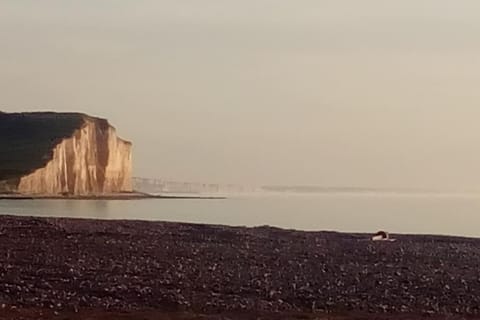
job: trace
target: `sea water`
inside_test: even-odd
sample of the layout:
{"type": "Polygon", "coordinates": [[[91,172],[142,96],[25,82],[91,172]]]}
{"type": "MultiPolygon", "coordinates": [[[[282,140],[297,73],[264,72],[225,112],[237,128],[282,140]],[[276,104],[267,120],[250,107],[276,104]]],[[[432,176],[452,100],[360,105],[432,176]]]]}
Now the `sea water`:
{"type": "Polygon", "coordinates": [[[155,199],[133,200],[0,200],[0,213],[27,216],[40,216],[109,219],[132,219],[217,224],[236,226],[257,226],[268,225],[290,229],[309,230],[329,230],[345,232],[374,232],[383,229],[392,233],[439,234],[480,237],[480,196],[475,194],[361,194],[327,193],[325,194],[310,194],[233,196],[226,199],[209,200],[197,199],[155,199]]]}

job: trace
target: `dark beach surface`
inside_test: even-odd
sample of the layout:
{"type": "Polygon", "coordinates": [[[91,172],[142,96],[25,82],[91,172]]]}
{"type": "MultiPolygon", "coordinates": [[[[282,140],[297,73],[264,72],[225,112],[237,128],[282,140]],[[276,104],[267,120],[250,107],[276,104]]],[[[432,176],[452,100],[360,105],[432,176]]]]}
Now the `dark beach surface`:
{"type": "Polygon", "coordinates": [[[477,318],[480,314],[480,239],[434,236],[395,235],[396,242],[371,242],[368,235],[327,232],[304,232],[267,227],[249,228],[158,222],[89,220],[0,216],[0,319],[422,319],[454,319],[477,318]]]}

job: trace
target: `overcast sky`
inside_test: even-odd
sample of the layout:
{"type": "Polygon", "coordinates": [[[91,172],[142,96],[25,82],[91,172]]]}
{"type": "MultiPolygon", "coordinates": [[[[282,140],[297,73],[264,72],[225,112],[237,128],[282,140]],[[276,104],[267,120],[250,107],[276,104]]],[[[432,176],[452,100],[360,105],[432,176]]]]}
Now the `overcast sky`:
{"type": "Polygon", "coordinates": [[[480,1],[476,0],[348,0],[231,0],[130,0],[32,1],[2,0],[0,6],[0,108],[5,111],[45,110],[80,111],[107,118],[117,127],[120,135],[134,142],[135,175],[193,181],[263,184],[309,184],[331,186],[401,187],[480,191],[480,1]]]}

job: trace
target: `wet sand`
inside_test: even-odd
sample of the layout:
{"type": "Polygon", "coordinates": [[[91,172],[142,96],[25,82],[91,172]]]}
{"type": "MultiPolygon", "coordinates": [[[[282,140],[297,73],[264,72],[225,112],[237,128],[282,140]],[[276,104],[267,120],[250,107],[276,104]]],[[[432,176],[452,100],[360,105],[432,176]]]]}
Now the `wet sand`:
{"type": "Polygon", "coordinates": [[[249,228],[158,222],[130,221],[109,221],[1,216],[0,221],[0,319],[258,319],[451,319],[476,318],[480,313],[480,240],[456,237],[396,235],[396,242],[369,242],[368,235],[325,232],[305,232],[265,227],[249,228]]]}

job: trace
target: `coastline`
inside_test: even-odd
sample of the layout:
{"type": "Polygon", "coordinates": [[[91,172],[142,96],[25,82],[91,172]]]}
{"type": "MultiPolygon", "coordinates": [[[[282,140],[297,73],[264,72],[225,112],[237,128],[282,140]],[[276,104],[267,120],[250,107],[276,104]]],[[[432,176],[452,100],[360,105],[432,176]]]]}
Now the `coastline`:
{"type": "Polygon", "coordinates": [[[0,201],[3,200],[131,200],[154,199],[185,199],[183,200],[194,199],[217,200],[227,199],[227,197],[219,196],[186,195],[157,195],[139,192],[133,192],[131,193],[100,194],[96,195],[81,195],[77,196],[73,195],[37,195],[15,194],[0,194],[0,201]]]}
{"type": "Polygon", "coordinates": [[[64,319],[84,319],[87,313],[89,319],[198,319],[340,319],[458,319],[478,316],[480,312],[480,277],[477,266],[480,262],[480,239],[445,236],[395,235],[396,242],[369,242],[369,235],[331,232],[308,232],[275,228],[266,226],[253,228],[166,222],[23,217],[0,215],[0,305],[3,309],[0,318],[49,319],[52,314],[64,319]]]}

